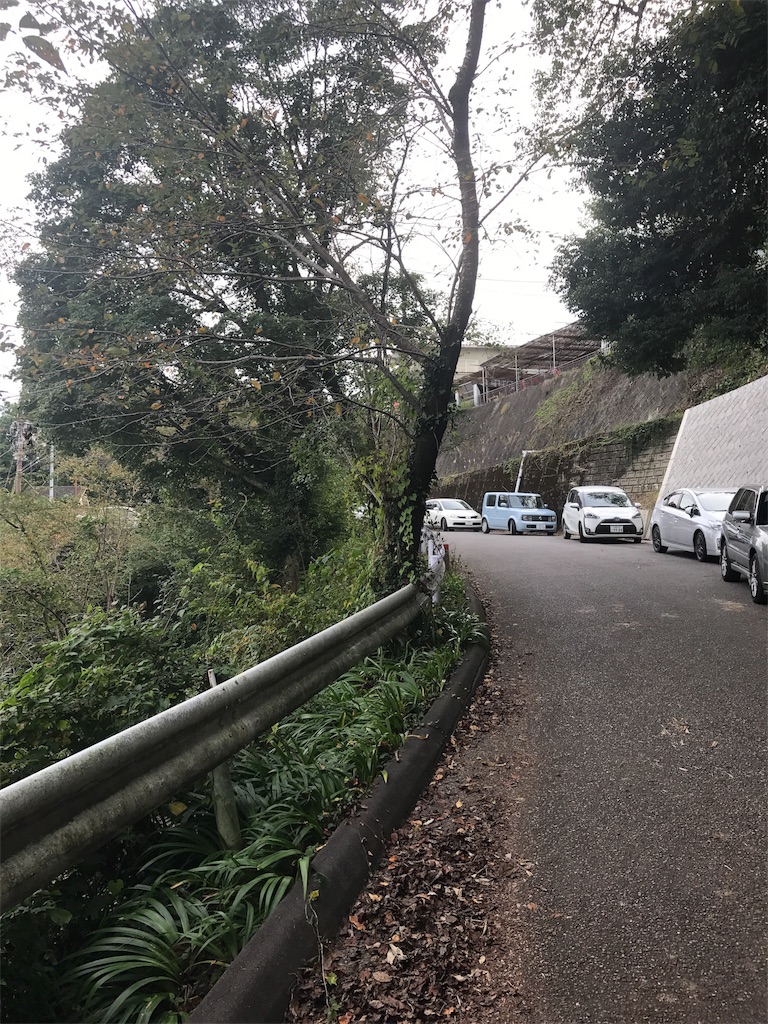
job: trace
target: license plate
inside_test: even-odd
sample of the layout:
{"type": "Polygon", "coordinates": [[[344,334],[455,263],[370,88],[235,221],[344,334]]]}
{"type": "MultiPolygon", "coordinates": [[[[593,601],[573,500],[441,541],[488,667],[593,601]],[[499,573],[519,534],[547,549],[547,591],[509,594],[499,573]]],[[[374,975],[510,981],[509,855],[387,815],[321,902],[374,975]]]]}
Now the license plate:
{"type": "Polygon", "coordinates": [[[625,528],[621,525],[610,525],[610,529],[611,533],[623,533],[625,528]]]}

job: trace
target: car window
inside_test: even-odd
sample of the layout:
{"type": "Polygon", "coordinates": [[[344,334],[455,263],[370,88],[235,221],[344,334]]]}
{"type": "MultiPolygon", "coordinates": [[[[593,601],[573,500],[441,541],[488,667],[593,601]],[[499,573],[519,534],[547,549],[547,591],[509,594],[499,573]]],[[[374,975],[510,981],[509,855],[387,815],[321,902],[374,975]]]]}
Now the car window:
{"type": "Polygon", "coordinates": [[[458,499],[448,499],[441,502],[441,507],[446,510],[464,510],[469,509],[470,506],[462,500],[458,499]]]}
{"type": "Polygon", "coordinates": [[[435,509],[439,507],[438,502],[432,500],[428,500],[426,503],[426,507],[428,510],[435,509]]]}
{"type": "Polygon", "coordinates": [[[667,496],[664,501],[664,505],[669,507],[676,508],[680,508],[681,502],[682,497],[681,492],[674,492],[667,496]]]}
{"type": "Polygon", "coordinates": [[[759,497],[757,512],[755,520],[756,525],[764,526],[768,526],[768,491],[763,491],[759,497]]]}
{"type": "Polygon", "coordinates": [[[544,508],[543,501],[539,495],[532,494],[521,496],[519,500],[521,507],[530,508],[544,508]]]}
{"type": "Polygon", "coordinates": [[[733,506],[732,511],[746,511],[752,513],[755,508],[756,496],[755,492],[748,488],[744,488],[738,498],[737,503],[733,506]]]}
{"type": "Polygon", "coordinates": [[[590,507],[609,507],[613,506],[622,507],[627,507],[631,505],[627,495],[622,492],[591,490],[584,493],[582,500],[585,506],[590,507]]]}
{"type": "Polygon", "coordinates": [[[507,502],[509,507],[519,508],[523,506],[523,500],[519,496],[510,494],[506,497],[505,502],[507,502]]]}
{"type": "Polygon", "coordinates": [[[695,504],[694,496],[688,491],[682,493],[679,507],[682,510],[689,513],[695,504]]]}
{"type": "Polygon", "coordinates": [[[496,506],[496,495],[494,494],[487,495],[486,504],[488,507],[492,507],[496,506]]]}
{"type": "Polygon", "coordinates": [[[508,508],[509,504],[508,495],[500,495],[498,501],[498,506],[508,508]]]}
{"type": "Polygon", "coordinates": [[[727,510],[733,497],[733,493],[729,491],[727,492],[699,492],[696,496],[698,505],[700,509],[708,511],[716,511],[723,512],[727,510]]]}

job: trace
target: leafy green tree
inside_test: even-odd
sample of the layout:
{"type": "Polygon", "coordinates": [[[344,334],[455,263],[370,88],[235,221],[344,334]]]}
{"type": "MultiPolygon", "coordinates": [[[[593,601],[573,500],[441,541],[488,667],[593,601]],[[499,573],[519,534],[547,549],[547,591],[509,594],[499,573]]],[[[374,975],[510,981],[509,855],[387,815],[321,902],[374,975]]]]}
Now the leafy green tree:
{"type": "Polygon", "coordinates": [[[82,88],[77,121],[63,133],[63,155],[34,183],[42,246],[19,267],[26,338],[20,357],[25,409],[73,449],[99,439],[158,486],[209,478],[248,493],[271,489],[293,443],[319,422],[338,426],[338,441],[353,451],[364,426],[369,449],[387,423],[399,433],[398,461],[383,493],[390,556],[406,562],[413,556],[440,440],[446,428],[454,368],[472,309],[480,227],[478,191],[471,154],[468,107],[482,39],[486,3],[476,0],[470,7],[464,60],[447,94],[435,79],[435,65],[455,13],[448,4],[429,22],[416,4],[238,0],[233,4],[193,3],[184,8],[160,7],[148,18],[131,8],[125,21],[95,29],[89,4],[67,5],[80,44],[96,48],[111,70],[103,83],[82,88]],[[455,286],[439,310],[404,261],[410,227],[407,201],[422,194],[405,173],[428,130],[440,138],[454,165],[457,196],[455,286]],[[419,317],[402,322],[398,315],[404,297],[419,317]]]}
{"type": "Polygon", "coordinates": [[[554,278],[565,301],[590,329],[612,342],[612,357],[626,372],[667,374],[691,365],[744,357],[766,346],[765,231],[766,203],[766,34],[768,10],[765,0],[736,0],[732,3],[707,3],[674,19],[662,38],[611,55],[610,63],[620,83],[599,119],[594,109],[582,127],[570,134],[571,159],[576,162],[592,195],[592,227],[563,246],[554,265],[554,278]]]}

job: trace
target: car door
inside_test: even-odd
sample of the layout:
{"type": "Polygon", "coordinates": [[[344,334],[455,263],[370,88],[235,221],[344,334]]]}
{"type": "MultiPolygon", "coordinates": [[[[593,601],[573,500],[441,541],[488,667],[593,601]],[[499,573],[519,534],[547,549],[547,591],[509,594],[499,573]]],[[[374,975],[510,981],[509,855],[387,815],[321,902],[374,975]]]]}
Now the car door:
{"type": "Polygon", "coordinates": [[[482,515],[485,519],[490,529],[496,528],[496,523],[497,511],[496,507],[497,501],[497,495],[494,493],[487,493],[483,504],[482,515]]]}
{"type": "Polygon", "coordinates": [[[660,528],[663,544],[676,546],[681,542],[677,539],[681,535],[680,520],[680,507],[683,495],[681,490],[668,494],[664,501],[660,518],[660,528]]]}
{"type": "Polygon", "coordinates": [[[698,522],[696,518],[691,516],[692,511],[697,508],[695,495],[690,490],[682,490],[679,509],[676,515],[676,543],[687,549],[693,549],[693,538],[698,522]]]}
{"type": "Polygon", "coordinates": [[[563,508],[562,519],[563,529],[572,535],[577,533],[577,511],[572,506],[577,503],[577,493],[573,490],[569,492],[563,508]]]}
{"type": "Polygon", "coordinates": [[[737,494],[731,507],[731,512],[742,512],[749,513],[752,518],[751,522],[740,522],[729,519],[727,525],[727,535],[728,553],[731,561],[746,571],[749,564],[750,538],[754,521],[757,499],[757,492],[750,488],[742,488],[737,494]]]}
{"type": "Polygon", "coordinates": [[[506,494],[498,494],[497,499],[496,506],[494,510],[494,517],[493,528],[506,530],[507,528],[510,516],[510,508],[509,499],[506,494]]]}

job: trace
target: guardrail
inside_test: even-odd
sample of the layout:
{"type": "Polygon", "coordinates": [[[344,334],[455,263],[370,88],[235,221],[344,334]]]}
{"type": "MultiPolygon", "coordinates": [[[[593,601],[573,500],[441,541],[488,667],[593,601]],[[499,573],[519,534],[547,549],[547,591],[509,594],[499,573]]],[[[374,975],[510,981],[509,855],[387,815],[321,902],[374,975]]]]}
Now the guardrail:
{"type": "Polygon", "coordinates": [[[0,819],[2,823],[2,862],[0,866],[0,912],[6,911],[77,863],[87,853],[100,846],[244,747],[411,623],[429,597],[412,584],[289,649],[184,702],[11,785],[0,791],[0,819]]]}

